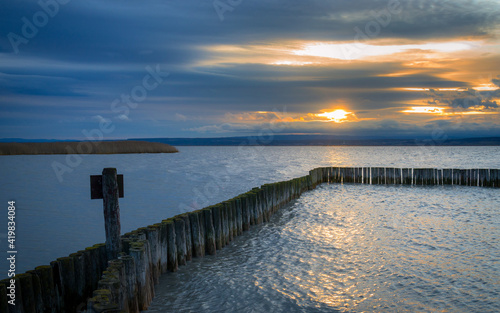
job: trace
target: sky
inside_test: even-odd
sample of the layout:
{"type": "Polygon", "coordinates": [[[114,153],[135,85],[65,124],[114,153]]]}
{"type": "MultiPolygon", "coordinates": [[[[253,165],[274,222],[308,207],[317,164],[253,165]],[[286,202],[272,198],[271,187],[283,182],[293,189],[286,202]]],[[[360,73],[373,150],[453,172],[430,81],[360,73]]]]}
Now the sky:
{"type": "Polygon", "coordinates": [[[0,1],[0,138],[53,139],[104,139],[186,137],[219,137],[267,134],[323,134],[345,136],[374,136],[400,138],[428,138],[437,139],[463,137],[500,136],[500,1],[482,0],[322,0],[193,0],[103,1],[49,0],[31,1],[0,1]]]}

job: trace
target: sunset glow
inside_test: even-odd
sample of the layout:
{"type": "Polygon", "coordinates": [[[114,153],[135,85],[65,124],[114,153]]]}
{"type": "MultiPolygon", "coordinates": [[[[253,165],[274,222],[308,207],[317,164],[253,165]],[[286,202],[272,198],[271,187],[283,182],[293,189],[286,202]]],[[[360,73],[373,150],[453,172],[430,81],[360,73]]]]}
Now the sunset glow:
{"type": "MultiPolygon", "coordinates": [[[[499,112],[491,111],[464,110],[456,109],[451,109],[447,110],[441,107],[411,107],[411,109],[405,110],[400,112],[407,113],[432,114],[441,115],[494,115],[499,114],[499,112]]],[[[482,107],[481,110],[486,108],[482,107]]]]}
{"type": "Polygon", "coordinates": [[[349,43],[319,43],[307,44],[300,50],[293,51],[294,54],[338,59],[347,60],[358,59],[370,57],[395,54],[410,50],[421,50],[441,52],[447,52],[447,53],[471,49],[473,46],[477,46],[478,42],[456,42],[434,43],[419,44],[397,45],[378,45],[359,43],[347,42],[349,43]]]}
{"type": "Polygon", "coordinates": [[[443,114],[444,110],[444,108],[438,107],[411,107],[411,109],[405,110],[401,112],[408,113],[415,113],[434,114],[443,114]]]}
{"type": "Polygon", "coordinates": [[[338,123],[341,123],[347,120],[349,115],[353,113],[352,112],[348,112],[344,110],[340,109],[337,109],[337,110],[330,112],[325,112],[321,114],[317,114],[317,116],[324,117],[325,117],[331,121],[338,123]]]}
{"type": "Polygon", "coordinates": [[[275,65],[283,65],[300,66],[313,64],[313,62],[307,62],[289,61],[277,61],[270,64],[275,65]]]}

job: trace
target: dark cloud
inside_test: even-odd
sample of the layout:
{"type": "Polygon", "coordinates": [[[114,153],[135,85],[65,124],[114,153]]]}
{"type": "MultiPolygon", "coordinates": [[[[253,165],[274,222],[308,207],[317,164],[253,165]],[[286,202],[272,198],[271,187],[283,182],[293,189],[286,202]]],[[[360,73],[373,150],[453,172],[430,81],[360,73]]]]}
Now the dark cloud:
{"type": "MultiPolygon", "coordinates": [[[[444,104],[453,108],[466,109],[472,108],[479,109],[488,109],[499,108],[498,103],[493,99],[500,98],[500,89],[494,90],[486,90],[482,91],[471,89],[460,91],[438,91],[431,89],[428,95],[433,99],[427,103],[438,104],[444,104]]],[[[492,79],[491,82],[498,86],[500,81],[497,79],[492,79]]]]}
{"type": "MultiPolygon", "coordinates": [[[[492,83],[496,85],[498,87],[500,87],[500,79],[495,78],[496,79],[492,79],[492,83]]],[[[498,76],[499,78],[500,78],[500,76],[498,76]]]]}

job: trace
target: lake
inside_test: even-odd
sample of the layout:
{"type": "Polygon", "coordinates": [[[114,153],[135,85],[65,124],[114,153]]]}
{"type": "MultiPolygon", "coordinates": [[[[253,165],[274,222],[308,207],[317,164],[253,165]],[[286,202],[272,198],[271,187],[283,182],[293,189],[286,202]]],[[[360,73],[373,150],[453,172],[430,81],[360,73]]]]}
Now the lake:
{"type": "MultiPolygon", "coordinates": [[[[286,236],[282,246],[274,244],[275,251],[247,251],[259,255],[274,254],[274,259],[262,261],[268,271],[261,277],[247,276],[254,268],[233,269],[230,276],[221,279],[234,285],[244,281],[253,285],[245,291],[257,299],[262,299],[257,290],[269,290],[270,302],[260,301],[264,307],[275,306],[287,311],[316,310],[370,310],[363,304],[382,311],[410,310],[433,311],[443,307],[453,311],[460,307],[449,304],[463,301],[465,291],[471,293],[467,298],[485,311],[492,309],[488,303],[496,299],[484,290],[498,291],[499,272],[498,239],[499,231],[498,212],[500,205],[498,189],[466,188],[457,186],[424,188],[347,185],[325,185],[301,198],[275,217],[273,222],[250,231],[259,233],[238,238],[239,245],[246,247],[253,242],[284,231],[279,225],[288,221],[290,228],[317,233],[319,239],[327,233],[337,238],[320,220],[315,220],[315,215],[328,216],[355,204],[357,211],[349,212],[349,223],[343,224],[348,232],[333,242],[323,256],[323,245],[315,246],[318,241],[286,236]],[[410,291],[398,296],[399,286],[392,284],[387,289],[364,286],[363,292],[354,287],[340,289],[340,282],[350,277],[359,284],[379,284],[388,277],[373,268],[367,272],[360,264],[373,261],[368,254],[385,252],[394,251],[384,259],[376,258],[379,265],[388,260],[406,270],[416,269],[414,273],[403,275],[393,268],[387,270],[406,282],[410,291]],[[435,240],[447,242],[451,258],[450,273],[433,272],[435,266],[440,269],[443,255],[430,254],[425,263],[419,258],[410,258],[411,252],[419,255],[423,252],[412,248],[418,245],[409,240],[405,243],[397,236],[422,238],[417,240],[436,248],[435,240]],[[297,255],[308,255],[312,261],[298,262],[295,275],[306,282],[310,289],[300,289],[283,274],[284,265],[278,259],[291,259],[290,255],[278,253],[288,250],[294,239],[304,243],[303,247],[297,246],[297,255]],[[441,294],[446,288],[446,283],[436,287],[440,294],[432,294],[433,287],[427,286],[417,294],[419,284],[432,278],[433,273],[452,278],[458,287],[448,294],[441,294]],[[387,238],[374,252],[365,245],[348,246],[348,240],[359,242],[359,237],[372,241],[377,238],[387,238]],[[352,261],[353,268],[341,269],[346,259],[329,253],[347,251],[359,256],[352,261]],[[383,228],[384,217],[401,226],[389,232],[383,228]],[[418,224],[406,224],[404,213],[413,210],[419,219],[410,219],[418,224]],[[447,304],[438,304],[418,299],[439,297],[447,304]],[[424,219],[429,225],[415,234],[412,227],[420,226],[424,219]],[[286,217],[298,213],[313,214],[295,219],[286,217]],[[329,197],[334,204],[342,203],[341,207],[320,201],[329,197]],[[450,213],[458,205],[463,216],[450,213]],[[399,206],[384,204],[380,200],[398,202],[399,206]],[[474,257],[476,249],[480,249],[485,256],[474,257]],[[335,297],[334,293],[341,290],[347,295],[335,297]],[[477,266],[478,261],[481,265],[476,272],[467,268],[477,266]],[[269,229],[269,234],[259,235],[263,229],[269,229]],[[456,219],[468,216],[468,223],[456,219]],[[314,253],[308,254],[308,249],[320,249],[314,253]],[[326,275],[326,283],[321,281],[322,273],[326,275]],[[490,238],[489,246],[480,246],[490,238]],[[477,279],[484,284],[478,290],[477,279]],[[366,227],[368,217],[373,225],[366,227]],[[456,239],[457,231],[461,236],[461,240],[456,239]],[[428,264],[430,273],[423,270],[428,264]],[[456,258],[458,253],[464,254],[462,258],[456,258]],[[331,265],[325,273],[326,263],[331,265]],[[472,257],[467,264],[467,254],[472,257]]],[[[500,168],[500,147],[249,147],[180,147],[177,154],[82,155],[81,163],[58,180],[52,166],[53,162],[65,163],[66,155],[0,156],[1,180],[0,197],[6,209],[8,200],[16,200],[16,215],[17,273],[23,272],[104,240],[102,200],[90,200],[89,176],[99,174],[104,167],[115,167],[124,175],[125,197],[120,200],[122,233],[157,222],[174,215],[214,204],[264,184],[302,176],[315,167],[326,166],[434,167],[441,168],[500,168]]],[[[162,288],[168,285],[169,279],[183,281],[182,271],[189,271],[188,280],[192,282],[194,273],[202,274],[205,270],[195,270],[216,262],[231,264],[235,249],[243,252],[236,241],[215,257],[196,260],[176,274],[166,275],[153,305],[156,310],[162,311],[162,288]]],[[[6,226],[0,229],[0,245],[7,247],[6,226]]],[[[5,269],[5,278],[8,268],[6,258],[0,258],[0,270],[5,269]]],[[[7,213],[0,217],[0,225],[7,225],[7,213]]],[[[228,295],[236,296],[242,291],[232,293],[227,289],[228,295]]],[[[203,299],[199,299],[198,306],[208,302],[203,299]]],[[[218,311],[209,303],[210,310],[218,311]]]]}

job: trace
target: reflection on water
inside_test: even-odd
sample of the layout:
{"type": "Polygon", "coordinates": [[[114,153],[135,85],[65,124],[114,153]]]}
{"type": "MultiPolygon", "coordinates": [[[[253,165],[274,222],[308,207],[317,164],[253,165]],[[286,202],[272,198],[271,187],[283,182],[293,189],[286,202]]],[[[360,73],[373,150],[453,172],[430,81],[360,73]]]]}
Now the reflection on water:
{"type": "Polygon", "coordinates": [[[290,206],[281,210],[270,223],[255,227],[214,256],[196,260],[174,273],[163,275],[150,312],[404,312],[496,312],[500,310],[500,274],[498,239],[500,232],[499,210],[500,196],[496,189],[457,187],[427,187],[347,185],[322,185],[317,190],[307,193],[290,206]]]}

